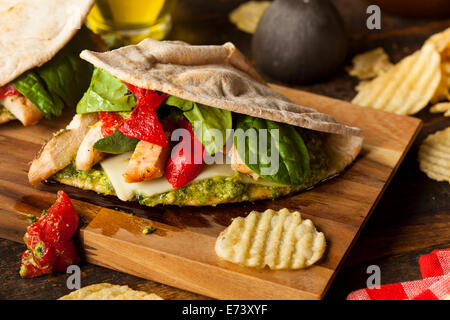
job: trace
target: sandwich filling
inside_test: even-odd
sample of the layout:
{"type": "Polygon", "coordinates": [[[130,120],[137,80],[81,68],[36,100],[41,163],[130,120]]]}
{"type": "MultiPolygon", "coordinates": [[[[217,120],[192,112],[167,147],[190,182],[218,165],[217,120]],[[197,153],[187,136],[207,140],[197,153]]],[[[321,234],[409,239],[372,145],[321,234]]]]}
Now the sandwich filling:
{"type": "Polygon", "coordinates": [[[50,178],[62,183],[108,195],[114,195],[124,201],[139,201],[142,205],[153,206],[160,204],[187,205],[209,205],[280,197],[315,185],[329,176],[331,153],[325,142],[329,134],[219,109],[151,90],[139,88],[121,81],[101,69],[94,69],[90,87],[77,105],[77,114],[67,128],[57,133],[33,162],[29,176],[32,184],[50,178]],[[274,171],[272,161],[277,164],[274,171]],[[260,136],[263,131],[267,137],[260,136]]]}

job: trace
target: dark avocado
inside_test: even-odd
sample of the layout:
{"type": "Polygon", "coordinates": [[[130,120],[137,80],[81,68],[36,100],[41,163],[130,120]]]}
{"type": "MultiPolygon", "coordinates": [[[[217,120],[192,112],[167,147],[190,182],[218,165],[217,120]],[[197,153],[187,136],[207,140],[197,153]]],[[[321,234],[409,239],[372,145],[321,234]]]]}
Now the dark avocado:
{"type": "Polygon", "coordinates": [[[311,83],[325,78],[334,72],[344,62],[347,51],[347,39],[342,20],[337,10],[329,0],[275,0],[273,4],[268,8],[261,19],[254,35],[252,45],[253,57],[258,68],[268,75],[280,81],[302,84],[311,83]]]}

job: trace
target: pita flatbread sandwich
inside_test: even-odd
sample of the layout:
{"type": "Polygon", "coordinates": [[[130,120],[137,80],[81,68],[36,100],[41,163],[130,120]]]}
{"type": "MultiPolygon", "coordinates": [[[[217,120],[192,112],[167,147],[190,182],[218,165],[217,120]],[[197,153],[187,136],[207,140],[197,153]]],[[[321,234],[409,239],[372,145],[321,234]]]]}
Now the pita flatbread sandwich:
{"type": "Polygon", "coordinates": [[[29,172],[29,182],[34,185],[46,179],[107,195],[113,195],[124,201],[137,201],[143,205],[152,206],[161,205],[198,206],[276,198],[306,189],[340,172],[356,158],[361,148],[363,139],[361,129],[340,124],[329,115],[293,103],[267,86],[255,70],[233,44],[227,43],[221,46],[193,46],[181,42],[157,41],[148,39],[138,44],[103,53],[84,50],[80,56],[95,66],[89,88],[77,105],[77,114],[66,128],[57,133],[43,148],[31,165],[29,172]]]}
{"type": "Polygon", "coordinates": [[[36,124],[44,117],[49,119],[60,115],[64,107],[74,107],[89,85],[93,70],[93,66],[78,57],[82,49],[103,50],[102,41],[87,30],[81,27],[84,20],[95,1],[87,0],[2,0],[0,6],[0,124],[16,119],[20,120],[25,126],[36,124]]]}

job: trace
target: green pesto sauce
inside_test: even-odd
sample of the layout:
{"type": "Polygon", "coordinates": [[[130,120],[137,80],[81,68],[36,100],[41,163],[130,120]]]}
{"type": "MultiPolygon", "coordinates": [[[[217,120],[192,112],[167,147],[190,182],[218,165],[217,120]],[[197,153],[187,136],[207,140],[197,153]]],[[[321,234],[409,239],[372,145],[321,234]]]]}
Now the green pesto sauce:
{"type": "Polygon", "coordinates": [[[2,105],[0,103],[0,116],[13,116],[13,114],[6,108],[2,105]]]}
{"type": "Polygon", "coordinates": [[[134,200],[139,202],[140,204],[148,206],[155,206],[159,204],[169,204],[181,206],[189,204],[194,205],[197,203],[211,204],[215,204],[219,202],[232,202],[248,200],[247,193],[247,184],[240,182],[238,176],[232,177],[215,177],[192,183],[184,187],[159,194],[158,195],[148,196],[140,194],[136,194],[134,200]]]}
{"type": "Polygon", "coordinates": [[[91,190],[108,195],[115,195],[115,191],[109,179],[104,171],[99,164],[95,165],[92,169],[85,171],[80,170],[76,169],[74,161],[69,166],[55,174],[52,178],[57,181],[66,184],[72,185],[79,188],[87,190],[91,190]]]}
{"type": "MultiPolygon", "coordinates": [[[[312,187],[325,178],[328,172],[329,158],[323,144],[324,140],[321,133],[313,132],[309,130],[302,129],[301,134],[309,150],[311,161],[311,169],[309,175],[302,185],[296,186],[272,185],[263,185],[248,179],[244,179],[245,175],[238,173],[232,177],[215,177],[192,183],[184,187],[151,196],[136,194],[132,200],[151,207],[162,204],[183,206],[190,205],[215,205],[221,203],[251,201],[261,199],[273,199],[312,187]]],[[[102,168],[98,165],[87,171],[81,171],[76,169],[73,162],[67,167],[54,175],[53,179],[66,184],[108,195],[115,195],[114,188],[102,168]]]]}

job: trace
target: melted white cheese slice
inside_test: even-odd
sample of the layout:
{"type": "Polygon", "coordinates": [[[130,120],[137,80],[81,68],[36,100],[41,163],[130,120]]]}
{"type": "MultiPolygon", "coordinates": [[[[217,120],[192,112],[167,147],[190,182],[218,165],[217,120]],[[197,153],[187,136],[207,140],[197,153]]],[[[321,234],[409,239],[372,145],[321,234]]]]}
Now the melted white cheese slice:
{"type": "MultiPolygon", "coordinates": [[[[139,194],[147,196],[151,196],[172,190],[174,189],[168,182],[164,176],[160,178],[144,182],[134,183],[126,183],[123,175],[128,165],[129,160],[133,154],[130,152],[108,158],[100,163],[114,188],[118,198],[123,201],[131,200],[135,194],[139,194]]],[[[205,165],[202,171],[193,181],[194,182],[214,177],[222,176],[229,177],[233,176],[237,173],[230,164],[214,164],[212,165],[205,165]]]]}

